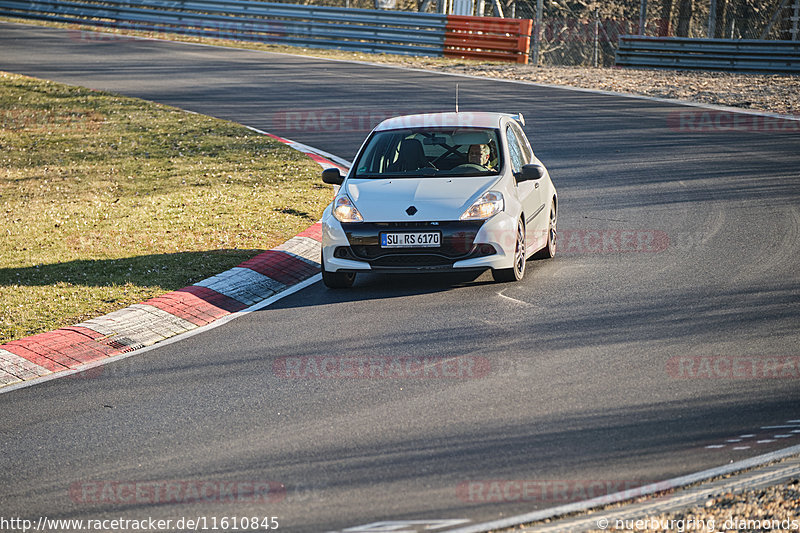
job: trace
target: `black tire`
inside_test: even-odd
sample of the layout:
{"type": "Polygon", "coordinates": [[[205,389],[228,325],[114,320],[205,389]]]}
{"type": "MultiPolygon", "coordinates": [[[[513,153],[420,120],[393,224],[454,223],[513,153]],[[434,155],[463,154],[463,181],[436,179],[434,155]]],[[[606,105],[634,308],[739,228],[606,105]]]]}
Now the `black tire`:
{"type": "Polygon", "coordinates": [[[322,269],[321,267],[323,282],[326,287],[333,289],[343,289],[352,287],[355,281],[356,273],[354,272],[329,272],[325,270],[324,257],[321,260],[322,269]]]}
{"type": "Polygon", "coordinates": [[[556,224],[557,226],[557,212],[556,205],[555,203],[551,205],[550,218],[548,225],[548,233],[547,242],[544,248],[533,255],[531,259],[549,259],[554,257],[556,253],[557,237],[556,224]]]}
{"type": "Polygon", "coordinates": [[[514,267],[505,269],[496,269],[492,270],[493,279],[497,282],[514,282],[519,281],[524,277],[526,264],[526,240],[524,223],[521,219],[518,224],[515,248],[514,267]]]}

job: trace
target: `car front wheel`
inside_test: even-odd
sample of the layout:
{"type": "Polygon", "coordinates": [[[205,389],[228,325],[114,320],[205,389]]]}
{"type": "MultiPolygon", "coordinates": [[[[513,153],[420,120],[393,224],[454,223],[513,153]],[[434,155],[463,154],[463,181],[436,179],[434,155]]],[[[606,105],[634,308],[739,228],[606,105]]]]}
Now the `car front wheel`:
{"type": "Polygon", "coordinates": [[[518,224],[514,255],[514,263],[512,268],[502,269],[496,269],[492,271],[493,279],[498,282],[509,282],[521,280],[524,276],[526,263],[526,245],[525,228],[521,219],[518,224]]]}
{"type": "Polygon", "coordinates": [[[557,223],[557,215],[556,206],[554,203],[551,207],[548,229],[547,242],[544,248],[533,255],[532,259],[549,259],[554,257],[556,253],[557,233],[556,227],[557,223]]]}
{"type": "Polygon", "coordinates": [[[330,272],[325,269],[324,256],[321,259],[322,268],[321,269],[323,282],[327,288],[338,289],[350,288],[354,284],[356,273],[354,272],[330,272]]]}

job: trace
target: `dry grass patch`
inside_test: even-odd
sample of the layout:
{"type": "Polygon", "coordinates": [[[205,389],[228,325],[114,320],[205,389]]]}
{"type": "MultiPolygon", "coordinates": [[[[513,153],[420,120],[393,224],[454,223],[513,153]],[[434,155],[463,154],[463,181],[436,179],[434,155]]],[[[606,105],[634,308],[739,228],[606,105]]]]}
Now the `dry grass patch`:
{"type": "Polygon", "coordinates": [[[332,196],[331,188],[320,183],[318,166],[302,154],[239,125],[132,98],[0,72],[0,292],[0,343],[71,324],[187,285],[227,269],[286,240],[315,222],[332,196]]]}

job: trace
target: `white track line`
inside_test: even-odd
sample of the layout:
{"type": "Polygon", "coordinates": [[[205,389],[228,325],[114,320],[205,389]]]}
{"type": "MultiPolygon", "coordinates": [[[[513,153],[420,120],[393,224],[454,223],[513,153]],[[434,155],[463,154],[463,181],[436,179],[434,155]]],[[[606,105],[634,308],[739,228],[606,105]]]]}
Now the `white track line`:
{"type": "MultiPolygon", "coordinates": [[[[630,491],[623,491],[617,493],[547,509],[468,526],[448,531],[448,533],[483,533],[494,530],[514,527],[522,524],[542,521],[548,519],[552,519],[572,513],[581,512],[597,507],[604,507],[611,504],[631,499],[630,491]]],[[[677,488],[693,484],[713,478],[764,465],[793,455],[800,454],[800,445],[790,447],[761,455],[734,463],[644,486],[636,489],[636,498],[664,491],[666,487],[677,488]]]]}
{"type": "Polygon", "coordinates": [[[36,379],[6,386],[0,389],[0,394],[6,393],[52,380],[61,378],[100,366],[123,360],[136,355],[184,340],[198,334],[204,333],[250,313],[264,308],[321,280],[321,274],[317,274],[275,295],[238,312],[232,313],[204,326],[192,330],[169,338],[156,344],[129,352],[99,360],[67,370],[55,373],[36,379]]]}
{"type": "MultiPolygon", "coordinates": [[[[545,524],[535,524],[520,531],[523,533],[535,532],[554,533],[597,530],[600,523],[615,524],[619,521],[629,521],[661,515],[704,504],[708,499],[710,494],[715,494],[767,487],[792,478],[800,471],[800,457],[795,456],[785,462],[775,464],[753,471],[749,471],[730,478],[724,478],[694,486],[672,493],[665,497],[639,503],[634,503],[618,508],[598,511],[589,515],[559,520],[545,524]]],[[[696,527],[690,529],[696,532],[696,527]]]]}

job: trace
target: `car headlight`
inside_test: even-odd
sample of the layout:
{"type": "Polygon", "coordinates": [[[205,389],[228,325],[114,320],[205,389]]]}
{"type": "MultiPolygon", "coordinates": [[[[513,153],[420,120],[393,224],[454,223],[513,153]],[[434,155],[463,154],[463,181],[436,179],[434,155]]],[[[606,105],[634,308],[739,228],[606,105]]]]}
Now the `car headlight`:
{"type": "Polygon", "coordinates": [[[498,192],[490,191],[485,193],[473,203],[471,207],[461,215],[460,220],[484,220],[504,210],[504,199],[502,193],[498,192]]]}
{"type": "Polygon", "coordinates": [[[336,198],[332,212],[334,217],[341,222],[359,222],[363,221],[363,217],[347,195],[343,195],[336,198]]]}

